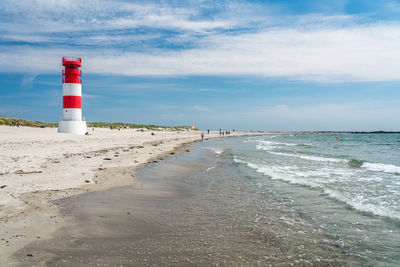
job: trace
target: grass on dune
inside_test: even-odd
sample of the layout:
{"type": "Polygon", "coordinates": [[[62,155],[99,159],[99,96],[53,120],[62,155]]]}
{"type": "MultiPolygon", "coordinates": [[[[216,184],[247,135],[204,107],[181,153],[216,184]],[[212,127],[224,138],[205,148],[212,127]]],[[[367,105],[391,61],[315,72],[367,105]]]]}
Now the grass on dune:
{"type": "MultiPolygon", "coordinates": [[[[150,125],[136,124],[117,122],[113,123],[103,122],[88,122],[87,125],[89,127],[97,127],[115,129],[144,129],[156,131],[163,130],[172,130],[176,131],[191,130],[190,126],[164,126],[150,125]]],[[[58,127],[58,123],[49,123],[37,121],[32,121],[16,118],[12,118],[5,116],[0,116],[0,125],[13,126],[17,126],[38,127],[43,128],[47,127],[51,128],[58,127]]],[[[198,129],[193,129],[196,130],[198,129]]]]}

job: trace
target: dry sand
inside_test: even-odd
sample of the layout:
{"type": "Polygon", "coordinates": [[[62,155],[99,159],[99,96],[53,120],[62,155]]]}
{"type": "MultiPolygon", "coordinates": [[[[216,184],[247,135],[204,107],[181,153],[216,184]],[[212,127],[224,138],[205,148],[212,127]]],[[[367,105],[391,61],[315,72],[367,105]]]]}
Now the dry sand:
{"type": "MultiPolygon", "coordinates": [[[[56,230],[60,228],[67,219],[60,216],[58,210],[50,201],[91,191],[96,191],[135,183],[136,179],[134,170],[145,163],[160,159],[170,154],[175,154],[174,149],[185,144],[200,140],[200,131],[156,131],[152,136],[150,131],[128,130],[112,130],[99,128],[89,129],[90,136],[80,136],[65,134],[58,134],[57,129],[47,128],[42,129],[38,128],[0,126],[0,264],[12,266],[16,263],[9,257],[23,247],[37,239],[46,239],[56,230]]],[[[205,138],[212,138],[219,137],[218,132],[213,132],[205,138]]],[[[236,132],[229,136],[252,134],[250,133],[236,132]]]]}

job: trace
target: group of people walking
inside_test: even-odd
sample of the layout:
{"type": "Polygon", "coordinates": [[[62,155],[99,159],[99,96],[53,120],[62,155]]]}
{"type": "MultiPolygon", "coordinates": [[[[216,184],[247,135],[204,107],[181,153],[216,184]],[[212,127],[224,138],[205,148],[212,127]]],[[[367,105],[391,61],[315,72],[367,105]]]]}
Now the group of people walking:
{"type": "MultiPolygon", "coordinates": [[[[221,130],[223,129],[219,129],[219,134],[220,136],[229,135],[231,134],[231,132],[226,130],[226,131],[221,130]]],[[[204,139],[204,132],[201,132],[201,138],[203,142],[204,139]]],[[[207,133],[208,134],[210,134],[210,130],[208,128],[207,133]]],[[[233,131],[235,131],[234,129],[233,131]]]]}

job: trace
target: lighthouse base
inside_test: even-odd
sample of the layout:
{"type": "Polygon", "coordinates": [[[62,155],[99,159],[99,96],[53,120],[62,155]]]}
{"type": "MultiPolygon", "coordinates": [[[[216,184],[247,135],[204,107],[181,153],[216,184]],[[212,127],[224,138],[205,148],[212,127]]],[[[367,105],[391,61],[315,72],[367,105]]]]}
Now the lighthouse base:
{"type": "Polygon", "coordinates": [[[67,133],[81,135],[85,135],[85,134],[87,131],[86,121],[60,121],[58,124],[58,132],[61,133],[67,133]]]}

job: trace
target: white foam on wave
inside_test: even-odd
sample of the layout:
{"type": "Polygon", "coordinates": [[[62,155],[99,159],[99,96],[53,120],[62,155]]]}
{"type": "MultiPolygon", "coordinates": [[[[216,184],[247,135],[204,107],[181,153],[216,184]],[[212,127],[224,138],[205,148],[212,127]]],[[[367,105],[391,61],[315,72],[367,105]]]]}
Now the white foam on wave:
{"type": "Polygon", "coordinates": [[[210,167],[205,170],[208,172],[212,170],[215,169],[215,166],[211,167],[210,167]]]}
{"type": "Polygon", "coordinates": [[[234,156],[233,161],[237,163],[247,164],[248,163],[240,159],[236,156],[234,156]]]}
{"type": "Polygon", "coordinates": [[[297,146],[297,144],[289,143],[283,143],[271,141],[259,140],[255,140],[259,143],[260,143],[268,145],[273,145],[282,146],[280,145],[287,146],[297,146]]]}
{"type": "Polygon", "coordinates": [[[383,172],[387,173],[400,174],[400,167],[395,165],[379,163],[370,163],[366,162],[368,163],[362,163],[364,164],[360,167],[371,171],[383,172]]]}
{"type": "Polygon", "coordinates": [[[234,162],[239,163],[245,164],[250,168],[255,170],[257,172],[270,177],[272,179],[277,180],[281,180],[286,181],[293,184],[298,184],[305,185],[313,187],[319,187],[319,184],[312,180],[308,179],[311,175],[316,176],[321,176],[326,174],[324,172],[312,171],[300,171],[297,167],[293,166],[267,166],[250,162],[245,161],[234,156],[234,162]]]}
{"type": "Polygon", "coordinates": [[[325,189],[324,192],[328,194],[331,197],[340,201],[344,202],[348,205],[355,209],[360,211],[367,212],[380,216],[383,216],[393,218],[400,219],[400,213],[382,205],[378,205],[370,203],[368,203],[368,200],[363,198],[362,196],[354,197],[348,197],[341,193],[329,189],[325,189]]]}
{"type": "MultiPolygon", "coordinates": [[[[393,218],[400,219],[400,212],[392,209],[391,207],[387,207],[384,200],[380,201],[378,204],[369,202],[371,201],[360,194],[355,196],[354,194],[344,192],[342,193],[334,189],[328,189],[326,184],[335,184],[338,182],[344,182],[353,180],[352,171],[348,171],[343,169],[333,169],[329,168],[321,171],[313,170],[302,170],[295,166],[265,165],[248,161],[237,157],[233,158],[235,162],[244,164],[257,172],[267,176],[274,180],[280,180],[295,184],[308,186],[320,189],[330,197],[345,203],[358,211],[367,212],[371,213],[375,215],[393,218]],[[330,177],[333,173],[336,177],[330,177]]],[[[360,177],[357,180],[361,182],[375,182],[383,180],[378,177],[367,179],[360,177]]]]}
{"type": "Polygon", "coordinates": [[[206,147],[211,150],[218,155],[222,154],[224,151],[225,150],[221,148],[211,147],[206,147]]]}
{"type": "Polygon", "coordinates": [[[347,160],[334,158],[330,158],[313,156],[303,155],[287,153],[275,152],[269,151],[270,154],[286,156],[291,157],[295,157],[308,160],[323,162],[347,162],[347,160]]]}
{"type": "Polygon", "coordinates": [[[288,144],[275,142],[269,141],[257,141],[256,148],[258,150],[262,150],[269,151],[274,150],[274,149],[283,147],[288,146],[296,146],[293,144],[288,144]]]}

